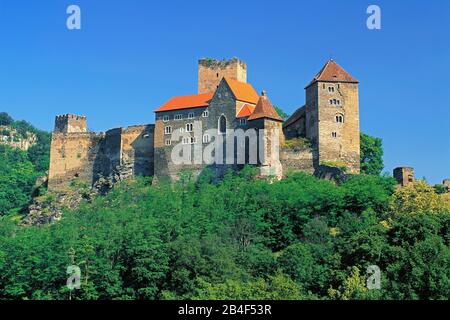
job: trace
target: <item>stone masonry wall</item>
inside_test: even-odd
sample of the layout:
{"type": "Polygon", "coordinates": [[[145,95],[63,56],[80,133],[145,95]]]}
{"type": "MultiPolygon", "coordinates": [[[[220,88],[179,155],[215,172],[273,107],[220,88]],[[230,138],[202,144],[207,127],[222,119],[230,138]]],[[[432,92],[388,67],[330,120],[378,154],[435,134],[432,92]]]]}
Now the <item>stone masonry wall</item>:
{"type": "Polygon", "coordinates": [[[221,61],[212,59],[203,59],[199,60],[198,67],[198,94],[206,93],[210,93],[215,91],[219,85],[220,81],[225,77],[243,82],[247,82],[247,68],[245,63],[236,58],[234,59],[221,61]]]}
{"type": "Polygon", "coordinates": [[[309,173],[313,175],[315,171],[314,164],[313,152],[309,149],[299,150],[298,151],[290,149],[280,149],[280,159],[283,169],[283,173],[284,175],[290,171],[301,171],[309,173]]]}
{"type": "Polygon", "coordinates": [[[60,115],[55,118],[55,132],[64,133],[72,133],[87,132],[87,122],[86,117],[77,115],[68,114],[64,115],[60,115]]]}
{"type": "Polygon", "coordinates": [[[347,167],[349,173],[359,173],[360,167],[360,140],[359,117],[358,94],[358,85],[354,83],[332,83],[318,82],[318,110],[319,118],[318,128],[319,132],[318,141],[319,161],[332,161],[343,162],[347,167]],[[343,116],[343,122],[336,122],[336,116],[343,116]],[[330,100],[339,100],[339,104],[331,104],[330,100]],[[331,92],[329,90],[330,87],[335,89],[331,92]]]}
{"type": "Polygon", "coordinates": [[[91,133],[72,133],[68,134],[55,132],[52,136],[48,185],[49,190],[63,190],[68,187],[75,177],[91,186],[94,181],[94,166],[98,156],[98,151],[104,136],[103,134],[91,133]]]}
{"type": "Polygon", "coordinates": [[[153,166],[154,160],[153,153],[154,129],[153,125],[131,126],[125,129],[119,128],[110,130],[105,133],[89,133],[85,132],[69,133],[54,132],[52,136],[48,187],[52,191],[64,191],[74,179],[92,186],[101,178],[106,178],[109,183],[114,183],[135,175],[152,176],[154,170],[153,166]]]}

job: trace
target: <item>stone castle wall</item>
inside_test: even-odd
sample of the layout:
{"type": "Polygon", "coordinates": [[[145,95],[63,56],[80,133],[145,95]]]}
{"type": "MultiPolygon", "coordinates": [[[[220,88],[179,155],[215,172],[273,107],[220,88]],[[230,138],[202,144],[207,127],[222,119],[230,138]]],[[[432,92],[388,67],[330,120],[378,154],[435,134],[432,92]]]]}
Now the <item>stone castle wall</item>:
{"type": "Polygon", "coordinates": [[[310,149],[297,150],[287,149],[280,149],[280,160],[283,170],[283,174],[293,171],[301,171],[306,172],[312,174],[315,172],[314,159],[313,151],[310,149]]]}
{"type": "Polygon", "coordinates": [[[49,190],[64,189],[68,187],[72,181],[76,178],[92,186],[95,179],[94,169],[98,156],[101,143],[104,138],[104,134],[90,133],[61,133],[55,132],[52,136],[50,156],[50,161],[48,185],[49,190]]]}
{"type": "Polygon", "coordinates": [[[69,187],[72,182],[77,180],[92,187],[102,176],[112,183],[127,178],[133,175],[140,175],[149,176],[153,175],[153,157],[154,125],[135,126],[110,130],[105,133],[81,132],[58,132],[63,128],[68,126],[63,125],[52,134],[48,188],[52,191],[62,191],[69,187]]]}

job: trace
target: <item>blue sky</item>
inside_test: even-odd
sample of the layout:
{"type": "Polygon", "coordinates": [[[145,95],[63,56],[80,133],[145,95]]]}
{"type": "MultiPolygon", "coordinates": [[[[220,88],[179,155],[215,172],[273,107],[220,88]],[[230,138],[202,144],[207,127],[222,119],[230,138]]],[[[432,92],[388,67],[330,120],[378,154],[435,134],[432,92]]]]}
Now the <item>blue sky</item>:
{"type": "Polygon", "coordinates": [[[45,0],[41,1],[0,0],[0,110],[10,113],[14,118],[25,119],[42,129],[52,130],[55,114],[70,113],[87,115],[90,129],[100,131],[115,127],[154,122],[153,110],[174,95],[196,93],[198,57],[227,58],[237,56],[247,62],[249,80],[258,91],[265,89],[273,103],[290,114],[305,101],[304,87],[331,56],[360,82],[360,111],[362,131],[384,139],[386,171],[391,172],[395,166],[406,165],[415,167],[417,177],[426,177],[432,184],[450,176],[450,1],[365,1],[361,0],[281,1],[219,1],[69,0],[45,0]],[[72,4],[80,5],[82,15],[82,29],[71,31],[66,28],[66,8],[72,4]],[[366,9],[371,4],[380,5],[382,15],[382,30],[366,29],[366,9]]]}

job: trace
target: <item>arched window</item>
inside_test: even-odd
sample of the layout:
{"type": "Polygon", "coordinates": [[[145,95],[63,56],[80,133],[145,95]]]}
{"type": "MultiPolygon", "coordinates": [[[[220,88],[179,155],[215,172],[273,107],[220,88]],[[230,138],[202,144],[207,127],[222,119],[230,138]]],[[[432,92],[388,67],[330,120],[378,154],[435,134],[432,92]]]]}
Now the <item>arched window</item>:
{"type": "Polygon", "coordinates": [[[226,119],[224,115],[220,115],[222,116],[219,119],[219,134],[225,134],[226,132],[226,119]]]}
{"type": "Polygon", "coordinates": [[[344,121],[344,116],[341,114],[337,114],[335,118],[337,123],[343,123],[344,121]]]}

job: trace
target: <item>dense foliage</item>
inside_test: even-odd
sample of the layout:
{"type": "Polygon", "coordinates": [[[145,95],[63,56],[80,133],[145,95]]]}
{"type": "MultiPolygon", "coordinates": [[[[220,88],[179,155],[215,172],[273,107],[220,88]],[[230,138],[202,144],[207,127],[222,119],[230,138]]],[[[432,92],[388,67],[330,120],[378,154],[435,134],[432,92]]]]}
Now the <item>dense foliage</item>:
{"type": "Polygon", "coordinates": [[[360,153],[361,169],[361,173],[369,174],[374,175],[379,175],[384,168],[383,157],[382,139],[378,138],[362,133],[360,135],[360,153]]]}
{"type": "Polygon", "coordinates": [[[422,194],[423,185],[396,192],[392,178],[373,176],[352,176],[340,185],[302,173],[296,173],[281,181],[273,182],[255,179],[251,168],[246,168],[237,175],[229,174],[218,184],[211,183],[207,173],[194,183],[186,173],[176,185],[169,185],[162,182],[153,187],[146,178],[123,182],[106,195],[84,204],[74,212],[67,212],[59,222],[38,227],[18,227],[5,218],[0,223],[0,299],[69,299],[69,292],[66,286],[67,265],[78,265],[81,269],[81,288],[72,292],[72,299],[367,299],[446,299],[450,298],[449,237],[450,210],[446,201],[437,203],[423,198],[416,205],[402,206],[415,195],[436,197],[433,188],[422,194]],[[381,289],[369,290],[366,286],[366,270],[369,265],[377,265],[381,270],[381,289]]]}
{"type": "Polygon", "coordinates": [[[50,134],[35,128],[25,121],[15,121],[6,113],[0,113],[0,124],[5,125],[16,130],[21,137],[26,138],[27,133],[35,134],[37,138],[37,143],[25,151],[11,147],[7,145],[0,145],[0,216],[20,210],[30,201],[36,179],[41,176],[43,176],[48,169],[50,148],[50,134]]]}

